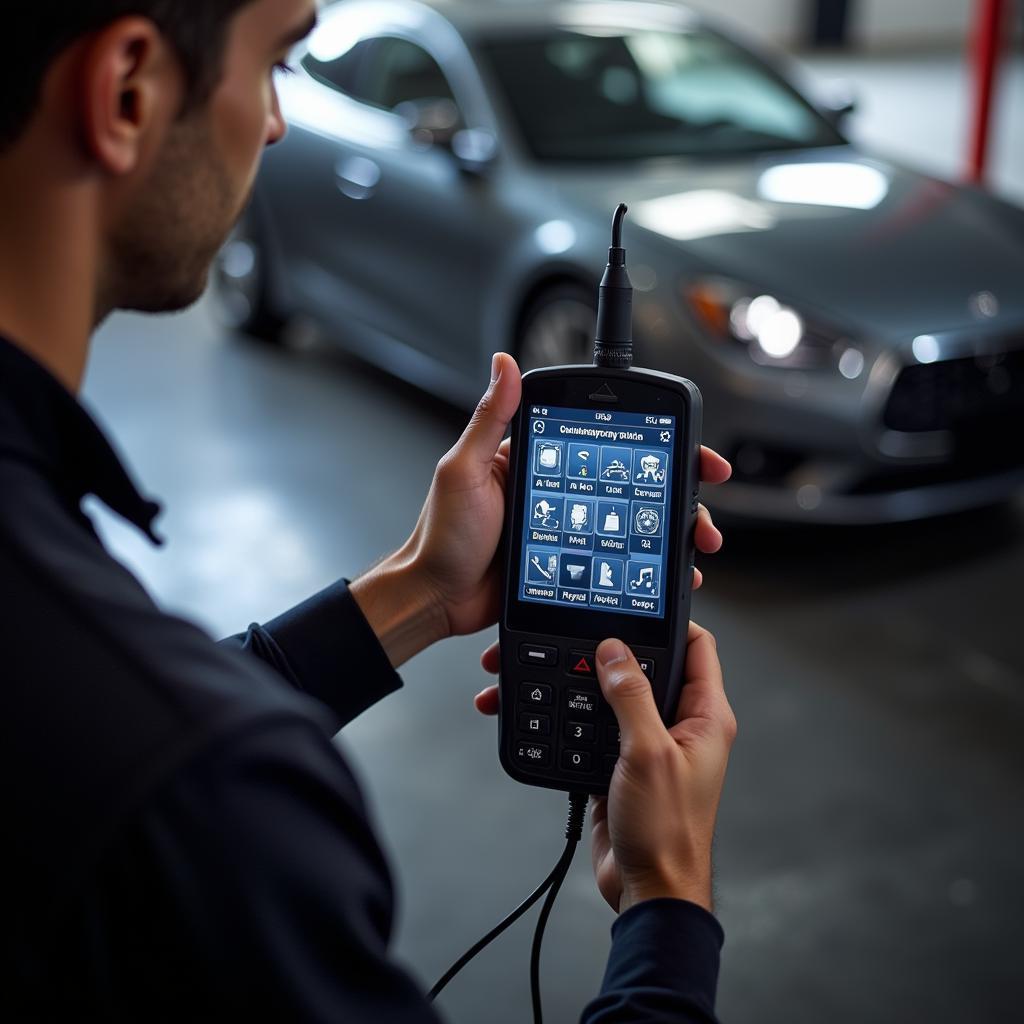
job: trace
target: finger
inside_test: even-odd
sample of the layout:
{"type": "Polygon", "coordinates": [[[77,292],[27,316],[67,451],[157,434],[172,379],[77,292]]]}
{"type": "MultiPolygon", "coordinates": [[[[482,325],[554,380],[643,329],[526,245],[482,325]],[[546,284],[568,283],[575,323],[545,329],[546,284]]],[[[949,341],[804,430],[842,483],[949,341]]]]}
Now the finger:
{"type": "Polygon", "coordinates": [[[689,626],[685,673],[685,680],[678,707],[677,724],[671,731],[675,736],[685,725],[699,719],[727,733],[735,734],[735,719],[725,693],[723,676],[714,635],[692,621],[689,626]]]}
{"type": "Polygon", "coordinates": [[[485,672],[493,675],[498,674],[500,667],[500,649],[498,641],[494,641],[481,655],[481,664],[485,672]]]}
{"type": "Polygon", "coordinates": [[[477,710],[482,714],[489,716],[493,716],[498,714],[499,706],[499,693],[497,685],[493,685],[486,688],[474,697],[474,704],[477,710]]]}
{"type": "Polygon", "coordinates": [[[631,748],[651,746],[664,737],[665,729],[657,709],[650,684],[642,672],[634,656],[620,640],[608,639],[599,644],[596,653],[597,673],[603,694],[614,712],[620,727],[622,747],[625,752],[631,748]]]}
{"type": "Polygon", "coordinates": [[[498,352],[493,356],[491,384],[477,406],[469,423],[456,447],[459,454],[489,468],[492,464],[509,424],[517,409],[521,398],[521,378],[517,364],[510,355],[498,352]]]}
{"type": "Polygon", "coordinates": [[[703,483],[714,484],[723,483],[729,479],[732,473],[732,468],[730,463],[711,448],[701,446],[701,479],[703,483]]]}
{"type": "Polygon", "coordinates": [[[695,590],[700,588],[703,583],[703,575],[700,569],[694,567],[693,574],[692,589],[695,590]]]}
{"type": "Polygon", "coordinates": [[[695,532],[695,544],[700,551],[706,554],[714,554],[722,547],[723,537],[715,525],[709,511],[704,505],[700,504],[698,510],[698,514],[695,532]]]}

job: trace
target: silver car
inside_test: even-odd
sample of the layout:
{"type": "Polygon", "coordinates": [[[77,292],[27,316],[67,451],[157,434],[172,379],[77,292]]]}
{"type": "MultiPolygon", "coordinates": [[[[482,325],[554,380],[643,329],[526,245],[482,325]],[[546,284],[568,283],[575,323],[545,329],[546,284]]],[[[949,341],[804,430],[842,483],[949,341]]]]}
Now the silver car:
{"type": "Polygon", "coordinates": [[[1024,212],[976,190],[931,179],[854,148],[839,130],[846,108],[826,108],[802,95],[783,66],[673,3],[491,3],[346,0],[327,9],[278,91],[292,131],[266,158],[249,211],[218,263],[217,287],[235,326],[269,340],[296,314],[318,321],[332,339],[387,370],[458,404],[474,402],[495,348],[511,349],[525,367],[590,360],[597,282],[606,258],[610,214],[620,200],[630,205],[625,239],[635,288],[636,362],[693,378],[705,395],[705,440],[734,461],[735,481],[712,496],[718,510],[764,519],[860,523],[911,519],[1000,501],[1024,481],[1020,439],[1024,389],[1024,212]]]}

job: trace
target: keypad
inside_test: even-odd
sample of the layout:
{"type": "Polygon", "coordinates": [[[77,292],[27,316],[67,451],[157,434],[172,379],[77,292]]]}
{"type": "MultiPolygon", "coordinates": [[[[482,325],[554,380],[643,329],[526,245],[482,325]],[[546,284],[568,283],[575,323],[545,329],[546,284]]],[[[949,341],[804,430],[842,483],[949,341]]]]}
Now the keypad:
{"type": "MultiPolygon", "coordinates": [[[[519,662],[532,667],[518,687],[518,701],[514,712],[515,731],[511,757],[521,767],[551,774],[556,778],[564,778],[567,787],[577,780],[582,788],[591,784],[598,793],[606,786],[618,758],[620,732],[612,710],[603,699],[596,677],[594,651],[583,647],[554,647],[546,644],[521,643],[516,649],[519,662]]],[[[653,681],[656,666],[653,658],[638,657],[642,670],[653,681]]]]}

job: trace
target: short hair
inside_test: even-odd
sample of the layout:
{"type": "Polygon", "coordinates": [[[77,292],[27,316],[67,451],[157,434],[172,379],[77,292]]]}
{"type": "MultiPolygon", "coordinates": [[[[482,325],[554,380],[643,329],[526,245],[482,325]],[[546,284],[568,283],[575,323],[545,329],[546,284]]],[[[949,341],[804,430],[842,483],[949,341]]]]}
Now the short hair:
{"type": "Polygon", "coordinates": [[[3,11],[4,34],[9,43],[8,59],[0,63],[0,152],[17,141],[32,118],[48,68],[73,42],[126,16],[141,16],[152,21],[175,51],[187,79],[183,114],[202,104],[211,95],[220,79],[228,26],[235,13],[253,0],[18,0],[3,11]]]}

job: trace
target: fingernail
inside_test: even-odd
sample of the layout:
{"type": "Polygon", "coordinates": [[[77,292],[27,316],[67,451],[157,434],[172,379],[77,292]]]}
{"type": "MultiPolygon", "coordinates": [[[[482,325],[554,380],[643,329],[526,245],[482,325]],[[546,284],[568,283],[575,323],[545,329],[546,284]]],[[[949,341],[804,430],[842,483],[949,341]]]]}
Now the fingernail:
{"type": "Polygon", "coordinates": [[[500,375],[501,359],[501,353],[495,353],[492,358],[491,377],[490,383],[492,385],[496,383],[500,375]]]}
{"type": "Polygon", "coordinates": [[[619,640],[611,639],[603,642],[598,649],[598,659],[603,666],[610,666],[625,661],[627,657],[627,651],[625,645],[619,640]]]}

